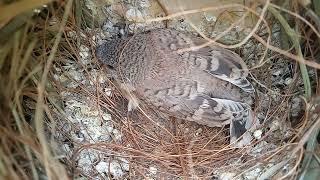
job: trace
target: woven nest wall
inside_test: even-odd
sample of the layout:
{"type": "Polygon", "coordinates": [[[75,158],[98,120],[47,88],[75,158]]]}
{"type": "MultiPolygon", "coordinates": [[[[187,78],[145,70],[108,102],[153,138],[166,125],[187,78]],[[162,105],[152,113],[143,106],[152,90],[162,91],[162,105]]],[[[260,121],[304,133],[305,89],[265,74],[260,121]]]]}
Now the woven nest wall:
{"type": "Polygon", "coordinates": [[[144,0],[137,1],[59,1],[43,6],[41,1],[31,4],[26,1],[2,3],[0,7],[0,79],[0,111],[3,119],[0,124],[1,153],[0,162],[0,177],[6,179],[180,179],[281,179],[314,178],[319,176],[319,142],[317,141],[320,125],[318,103],[319,81],[318,77],[320,6],[315,1],[305,5],[301,0],[280,4],[270,1],[261,2],[221,1],[178,1],[144,0]],[[156,108],[144,103],[136,111],[128,112],[128,101],[123,97],[119,88],[114,83],[111,73],[96,59],[95,50],[97,45],[116,36],[139,33],[156,28],[171,28],[200,35],[209,38],[234,51],[242,57],[250,69],[250,80],[256,89],[255,93],[248,97],[257,125],[255,129],[249,130],[253,138],[251,144],[241,148],[236,148],[230,145],[229,126],[217,127],[209,127],[180,119],[170,117],[156,108]]]}

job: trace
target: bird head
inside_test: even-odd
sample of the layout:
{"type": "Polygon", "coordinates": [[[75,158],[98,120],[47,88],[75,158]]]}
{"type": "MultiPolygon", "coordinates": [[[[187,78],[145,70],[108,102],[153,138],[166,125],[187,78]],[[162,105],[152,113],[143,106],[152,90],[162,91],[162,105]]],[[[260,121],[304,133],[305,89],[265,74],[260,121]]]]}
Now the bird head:
{"type": "Polygon", "coordinates": [[[99,61],[108,66],[108,68],[114,69],[117,68],[121,52],[123,50],[124,40],[120,38],[115,38],[113,39],[108,41],[100,45],[96,48],[96,56],[99,61]]]}

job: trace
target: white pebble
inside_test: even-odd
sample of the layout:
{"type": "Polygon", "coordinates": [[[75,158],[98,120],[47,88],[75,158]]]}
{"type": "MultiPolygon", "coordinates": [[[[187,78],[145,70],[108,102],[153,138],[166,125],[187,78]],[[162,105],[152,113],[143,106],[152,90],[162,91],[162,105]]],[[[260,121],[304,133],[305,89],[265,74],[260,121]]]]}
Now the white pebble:
{"type": "Polygon", "coordinates": [[[253,170],[248,172],[244,174],[245,179],[250,180],[258,179],[256,178],[260,175],[261,171],[261,168],[258,167],[254,169],[253,170]]]}
{"type": "Polygon", "coordinates": [[[198,136],[202,133],[202,128],[198,128],[200,129],[197,129],[195,135],[198,136]]]}
{"type": "Polygon", "coordinates": [[[79,71],[72,69],[69,71],[68,72],[68,73],[71,77],[72,78],[77,81],[78,81],[82,80],[83,76],[82,73],[79,72],[79,71]]]}
{"type": "Polygon", "coordinates": [[[233,179],[233,178],[236,174],[237,173],[225,172],[221,174],[219,179],[224,180],[228,180],[233,179]]]}
{"type": "Polygon", "coordinates": [[[143,8],[147,8],[151,6],[150,2],[148,1],[150,0],[140,0],[139,3],[140,1],[139,6],[143,8]]]}
{"type": "Polygon", "coordinates": [[[108,163],[103,161],[99,162],[95,167],[95,168],[99,173],[103,173],[107,171],[108,167],[108,163]]]}
{"type": "Polygon", "coordinates": [[[109,126],[106,128],[109,133],[111,133],[112,132],[114,128],[111,126],[109,126]]]}
{"type": "Polygon", "coordinates": [[[256,130],[254,133],[254,137],[257,139],[261,139],[262,135],[262,130],[256,130]]]}
{"type": "Polygon", "coordinates": [[[217,32],[213,31],[211,33],[211,37],[215,37],[219,34],[217,32]]]}
{"type": "Polygon", "coordinates": [[[109,114],[103,114],[102,117],[104,120],[109,121],[111,120],[111,115],[109,114]]]}
{"type": "Polygon", "coordinates": [[[106,76],[100,75],[98,77],[98,81],[101,85],[102,84],[106,82],[106,76]]]}
{"type": "Polygon", "coordinates": [[[62,147],[64,152],[68,155],[69,155],[73,152],[72,151],[69,145],[67,144],[63,144],[62,147]]]}
{"type": "Polygon", "coordinates": [[[38,14],[42,11],[40,9],[34,9],[33,12],[38,14]]]}
{"type": "Polygon", "coordinates": [[[53,77],[57,82],[60,78],[57,74],[54,74],[53,77]]]}
{"type": "Polygon", "coordinates": [[[236,26],[234,27],[236,32],[240,32],[242,29],[242,27],[240,26],[236,26]]]}
{"type": "Polygon", "coordinates": [[[122,134],[120,133],[121,132],[116,129],[112,129],[114,130],[112,132],[115,138],[115,140],[116,140],[120,141],[122,137],[122,134]]]}
{"type": "Polygon", "coordinates": [[[280,125],[279,121],[275,120],[276,121],[272,121],[272,123],[270,127],[270,130],[273,131],[278,130],[280,126],[280,125]]]}
{"type": "Polygon", "coordinates": [[[117,178],[123,177],[122,176],[126,173],[124,172],[129,170],[129,166],[128,166],[127,162],[120,161],[122,162],[116,161],[115,160],[111,162],[110,165],[110,173],[116,177],[117,178]]]}
{"type": "Polygon", "coordinates": [[[111,96],[112,94],[112,92],[110,88],[105,88],[104,91],[105,92],[107,96],[111,96]]]}
{"type": "Polygon", "coordinates": [[[62,83],[67,82],[65,81],[70,80],[63,74],[59,77],[59,81],[62,83]]]}
{"type": "Polygon", "coordinates": [[[89,54],[89,48],[83,45],[80,46],[80,51],[79,56],[80,54],[81,58],[88,58],[89,54]]]}
{"type": "Polygon", "coordinates": [[[149,167],[149,172],[154,175],[157,174],[157,169],[154,167],[149,167]]]}
{"type": "Polygon", "coordinates": [[[284,83],[287,85],[291,84],[293,80],[292,78],[286,78],[284,83]]]}
{"type": "Polygon", "coordinates": [[[272,73],[272,75],[278,76],[283,73],[281,72],[284,70],[280,69],[272,73]]]}
{"type": "Polygon", "coordinates": [[[215,22],[216,22],[217,18],[214,16],[206,12],[204,12],[204,16],[207,21],[212,22],[210,21],[215,22]]]}
{"type": "Polygon", "coordinates": [[[129,9],[126,13],[126,17],[129,21],[138,22],[144,21],[143,20],[143,16],[141,12],[142,11],[140,11],[136,8],[131,8],[133,9],[129,9]]]}

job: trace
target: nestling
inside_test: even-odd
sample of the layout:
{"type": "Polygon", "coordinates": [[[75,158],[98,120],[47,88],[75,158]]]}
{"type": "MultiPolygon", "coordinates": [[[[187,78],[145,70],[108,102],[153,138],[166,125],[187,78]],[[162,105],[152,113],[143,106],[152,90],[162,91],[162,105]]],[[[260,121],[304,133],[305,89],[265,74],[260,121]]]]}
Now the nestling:
{"type": "Polygon", "coordinates": [[[193,51],[181,52],[177,50],[199,45],[207,42],[203,38],[171,29],[157,29],[137,34],[130,37],[113,39],[97,47],[96,52],[97,58],[110,69],[115,71],[113,75],[118,84],[123,90],[127,99],[129,100],[128,109],[129,111],[135,108],[139,105],[139,101],[143,101],[156,107],[171,116],[195,122],[212,127],[220,127],[230,123],[230,131],[231,143],[235,142],[240,136],[244,135],[245,139],[238,141],[238,145],[248,144],[250,141],[250,136],[246,131],[252,126],[253,120],[250,106],[240,98],[241,91],[253,93],[254,89],[250,82],[247,80],[248,70],[243,60],[236,53],[213,45],[193,51]]]}

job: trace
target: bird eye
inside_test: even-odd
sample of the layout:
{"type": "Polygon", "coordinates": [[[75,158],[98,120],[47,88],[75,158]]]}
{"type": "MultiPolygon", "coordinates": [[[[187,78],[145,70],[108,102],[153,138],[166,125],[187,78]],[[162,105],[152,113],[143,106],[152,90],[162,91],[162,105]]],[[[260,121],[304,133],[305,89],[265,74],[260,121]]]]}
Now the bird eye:
{"type": "Polygon", "coordinates": [[[114,67],[110,65],[108,65],[106,66],[110,69],[114,69],[114,67]]]}

